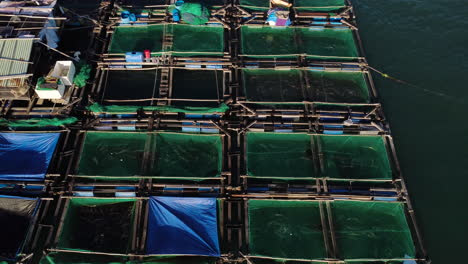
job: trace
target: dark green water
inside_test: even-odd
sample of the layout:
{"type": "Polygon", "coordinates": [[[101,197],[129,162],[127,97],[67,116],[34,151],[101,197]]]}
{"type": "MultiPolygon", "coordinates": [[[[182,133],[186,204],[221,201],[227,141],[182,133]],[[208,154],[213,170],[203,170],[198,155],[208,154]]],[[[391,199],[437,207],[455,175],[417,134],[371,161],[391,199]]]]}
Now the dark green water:
{"type": "Polygon", "coordinates": [[[426,248],[434,264],[467,263],[465,249],[468,244],[468,191],[468,119],[468,76],[468,0],[353,0],[361,37],[370,65],[398,78],[419,86],[419,88],[402,85],[383,78],[375,78],[387,117],[390,123],[401,165],[423,234],[426,248]]]}

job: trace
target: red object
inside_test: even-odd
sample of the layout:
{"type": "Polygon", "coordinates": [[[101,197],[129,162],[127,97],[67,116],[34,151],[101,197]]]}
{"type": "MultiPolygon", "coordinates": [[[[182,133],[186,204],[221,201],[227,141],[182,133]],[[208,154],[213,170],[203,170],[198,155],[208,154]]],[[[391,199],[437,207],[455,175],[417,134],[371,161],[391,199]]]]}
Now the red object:
{"type": "Polygon", "coordinates": [[[144,50],[144,53],[145,59],[149,59],[151,57],[151,53],[150,50],[144,50]]]}

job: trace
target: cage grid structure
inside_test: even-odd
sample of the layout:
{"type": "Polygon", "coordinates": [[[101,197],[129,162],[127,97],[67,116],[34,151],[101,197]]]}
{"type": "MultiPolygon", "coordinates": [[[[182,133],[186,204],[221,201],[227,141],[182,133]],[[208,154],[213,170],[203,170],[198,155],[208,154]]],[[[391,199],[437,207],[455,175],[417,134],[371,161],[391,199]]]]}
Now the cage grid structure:
{"type": "Polygon", "coordinates": [[[210,9],[210,19],[203,26],[174,22],[167,8],[174,2],[165,0],[115,0],[101,4],[99,23],[94,30],[95,69],[93,81],[80,91],[79,100],[58,113],[71,119],[57,119],[56,113],[45,108],[34,122],[27,120],[32,114],[6,114],[0,135],[0,162],[8,165],[0,167],[0,220],[7,231],[15,221],[22,222],[13,240],[1,238],[0,244],[10,246],[0,252],[0,262],[55,264],[62,263],[254,264],[275,263],[329,263],[390,264],[430,263],[399,166],[391,133],[380,104],[354,22],[354,15],[350,2],[342,0],[291,0],[290,17],[293,25],[288,27],[271,27],[264,24],[271,3],[263,0],[205,0],[210,9]],[[128,56],[150,54],[142,61],[128,61],[128,56]],[[123,12],[134,14],[137,21],[122,21],[123,12]]]}

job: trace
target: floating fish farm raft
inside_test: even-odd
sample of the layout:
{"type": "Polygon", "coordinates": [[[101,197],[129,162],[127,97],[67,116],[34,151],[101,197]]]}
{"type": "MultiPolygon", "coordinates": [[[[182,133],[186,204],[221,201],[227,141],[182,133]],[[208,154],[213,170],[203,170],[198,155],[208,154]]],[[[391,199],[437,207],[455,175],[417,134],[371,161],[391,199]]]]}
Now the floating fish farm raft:
{"type": "MultiPolygon", "coordinates": [[[[0,1],[0,263],[56,263],[257,264],[345,263],[350,264],[413,264],[429,263],[404,181],[402,177],[389,127],[382,111],[360,40],[351,3],[345,0],[293,0],[285,18],[279,11],[276,23],[287,21],[287,25],[264,24],[271,19],[272,4],[267,0],[209,0],[202,2],[208,11],[206,21],[197,25],[187,23],[169,8],[180,3],[168,0],[62,1],[43,0],[39,1],[0,1]]],[[[183,5],[200,3],[187,0],[183,5]]]]}

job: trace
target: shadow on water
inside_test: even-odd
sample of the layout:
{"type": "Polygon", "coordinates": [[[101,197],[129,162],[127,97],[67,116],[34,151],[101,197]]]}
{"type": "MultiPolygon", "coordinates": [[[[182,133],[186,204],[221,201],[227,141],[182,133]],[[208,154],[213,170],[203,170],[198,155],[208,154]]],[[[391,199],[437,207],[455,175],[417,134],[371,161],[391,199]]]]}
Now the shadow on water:
{"type": "Polygon", "coordinates": [[[465,120],[468,114],[468,40],[467,27],[468,1],[404,0],[353,0],[359,28],[368,60],[372,66],[399,79],[404,80],[416,86],[402,84],[380,77],[376,77],[376,84],[391,126],[402,168],[413,201],[420,226],[423,232],[426,248],[434,264],[461,263],[465,257],[464,250],[468,233],[468,212],[464,206],[468,200],[464,194],[468,181],[468,124],[465,120]]]}

